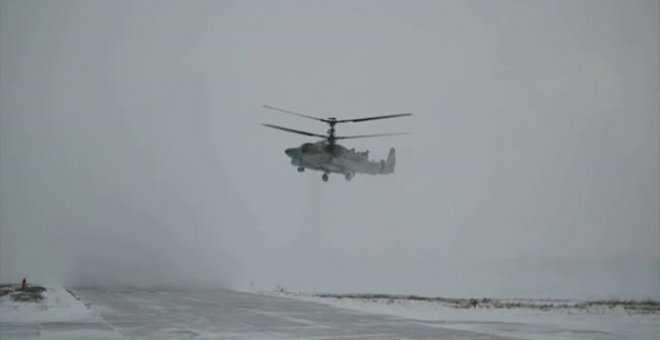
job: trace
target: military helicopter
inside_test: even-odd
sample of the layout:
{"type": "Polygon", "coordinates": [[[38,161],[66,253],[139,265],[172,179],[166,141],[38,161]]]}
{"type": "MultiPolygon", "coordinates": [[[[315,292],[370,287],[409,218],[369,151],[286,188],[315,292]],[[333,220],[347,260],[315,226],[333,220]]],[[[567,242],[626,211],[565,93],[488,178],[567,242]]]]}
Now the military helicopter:
{"type": "Polygon", "coordinates": [[[322,140],[314,143],[305,143],[298,147],[287,148],[284,153],[291,158],[291,164],[297,167],[298,172],[302,172],[306,169],[323,171],[322,180],[327,183],[330,173],[344,174],[346,180],[350,181],[356,173],[361,173],[373,175],[384,174],[393,174],[395,167],[395,149],[391,147],[387,159],[376,161],[369,160],[369,151],[360,152],[353,149],[349,149],[337,143],[338,140],[400,135],[407,133],[392,133],[346,136],[335,136],[335,125],[339,123],[352,123],[383,119],[411,116],[411,113],[404,113],[349,119],[338,119],[334,117],[322,118],[264,105],[264,108],[277,111],[326,123],[330,128],[325,135],[298,130],[271,124],[261,124],[266,127],[307,136],[322,138],[322,140]]]}

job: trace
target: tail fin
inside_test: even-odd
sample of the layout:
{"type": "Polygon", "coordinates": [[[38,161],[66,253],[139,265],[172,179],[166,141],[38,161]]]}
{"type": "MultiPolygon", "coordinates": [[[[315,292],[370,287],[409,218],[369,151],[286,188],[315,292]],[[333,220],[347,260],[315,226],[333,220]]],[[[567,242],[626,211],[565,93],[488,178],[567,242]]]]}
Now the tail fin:
{"type": "Polygon", "coordinates": [[[394,173],[396,163],[395,150],[394,148],[391,148],[388,155],[386,162],[385,169],[384,173],[390,174],[394,173]]]}

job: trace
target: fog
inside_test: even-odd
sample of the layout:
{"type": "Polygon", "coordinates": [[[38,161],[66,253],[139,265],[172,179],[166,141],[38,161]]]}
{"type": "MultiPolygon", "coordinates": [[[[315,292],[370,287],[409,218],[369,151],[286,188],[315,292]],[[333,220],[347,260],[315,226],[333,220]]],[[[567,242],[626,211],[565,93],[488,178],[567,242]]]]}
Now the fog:
{"type": "Polygon", "coordinates": [[[579,297],[660,297],[660,8],[658,1],[363,1],[1,1],[0,14],[0,282],[27,280],[73,286],[187,286],[272,289],[276,286],[305,291],[407,293],[452,296],[579,297]],[[396,174],[388,176],[357,175],[350,183],[335,174],[324,184],[318,171],[298,174],[282,151],[311,139],[261,127],[264,122],[323,133],[327,126],[263,109],[263,103],[319,116],[345,118],[413,111],[413,117],[338,126],[338,135],[406,131],[411,135],[348,141],[342,145],[370,151],[371,158],[384,158],[392,145],[398,150],[396,174]]]}

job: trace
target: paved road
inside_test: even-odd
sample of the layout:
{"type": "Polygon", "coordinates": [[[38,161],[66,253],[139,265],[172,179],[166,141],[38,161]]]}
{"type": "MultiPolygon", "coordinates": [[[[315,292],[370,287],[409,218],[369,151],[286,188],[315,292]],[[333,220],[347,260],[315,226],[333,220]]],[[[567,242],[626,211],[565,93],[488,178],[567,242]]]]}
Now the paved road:
{"type": "Polygon", "coordinates": [[[106,327],[128,339],[316,339],[486,339],[493,340],[506,338],[485,334],[447,329],[439,326],[392,317],[350,311],[319,304],[278,297],[228,291],[210,290],[127,290],[75,289],[74,293],[103,318],[106,327]]]}

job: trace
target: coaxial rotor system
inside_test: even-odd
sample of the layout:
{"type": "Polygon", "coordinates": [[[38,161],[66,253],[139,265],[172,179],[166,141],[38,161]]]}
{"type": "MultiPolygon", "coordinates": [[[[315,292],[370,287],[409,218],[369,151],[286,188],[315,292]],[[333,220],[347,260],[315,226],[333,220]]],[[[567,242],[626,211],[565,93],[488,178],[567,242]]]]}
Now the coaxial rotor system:
{"type": "Polygon", "coordinates": [[[403,117],[412,115],[412,113],[401,113],[358,118],[346,119],[338,119],[335,117],[322,118],[296,112],[275,107],[268,105],[263,105],[264,108],[288,114],[323,122],[329,125],[329,128],[326,135],[319,134],[280,126],[271,124],[262,124],[263,126],[284,131],[312,137],[316,137],[326,139],[331,149],[334,146],[337,140],[361,138],[366,138],[401,135],[407,134],[406,132],[386,133],[361,135],[343,136],[336,136],[335,125],[339,123],[354,123],[361,122],[384,119],[403,117]]]}

